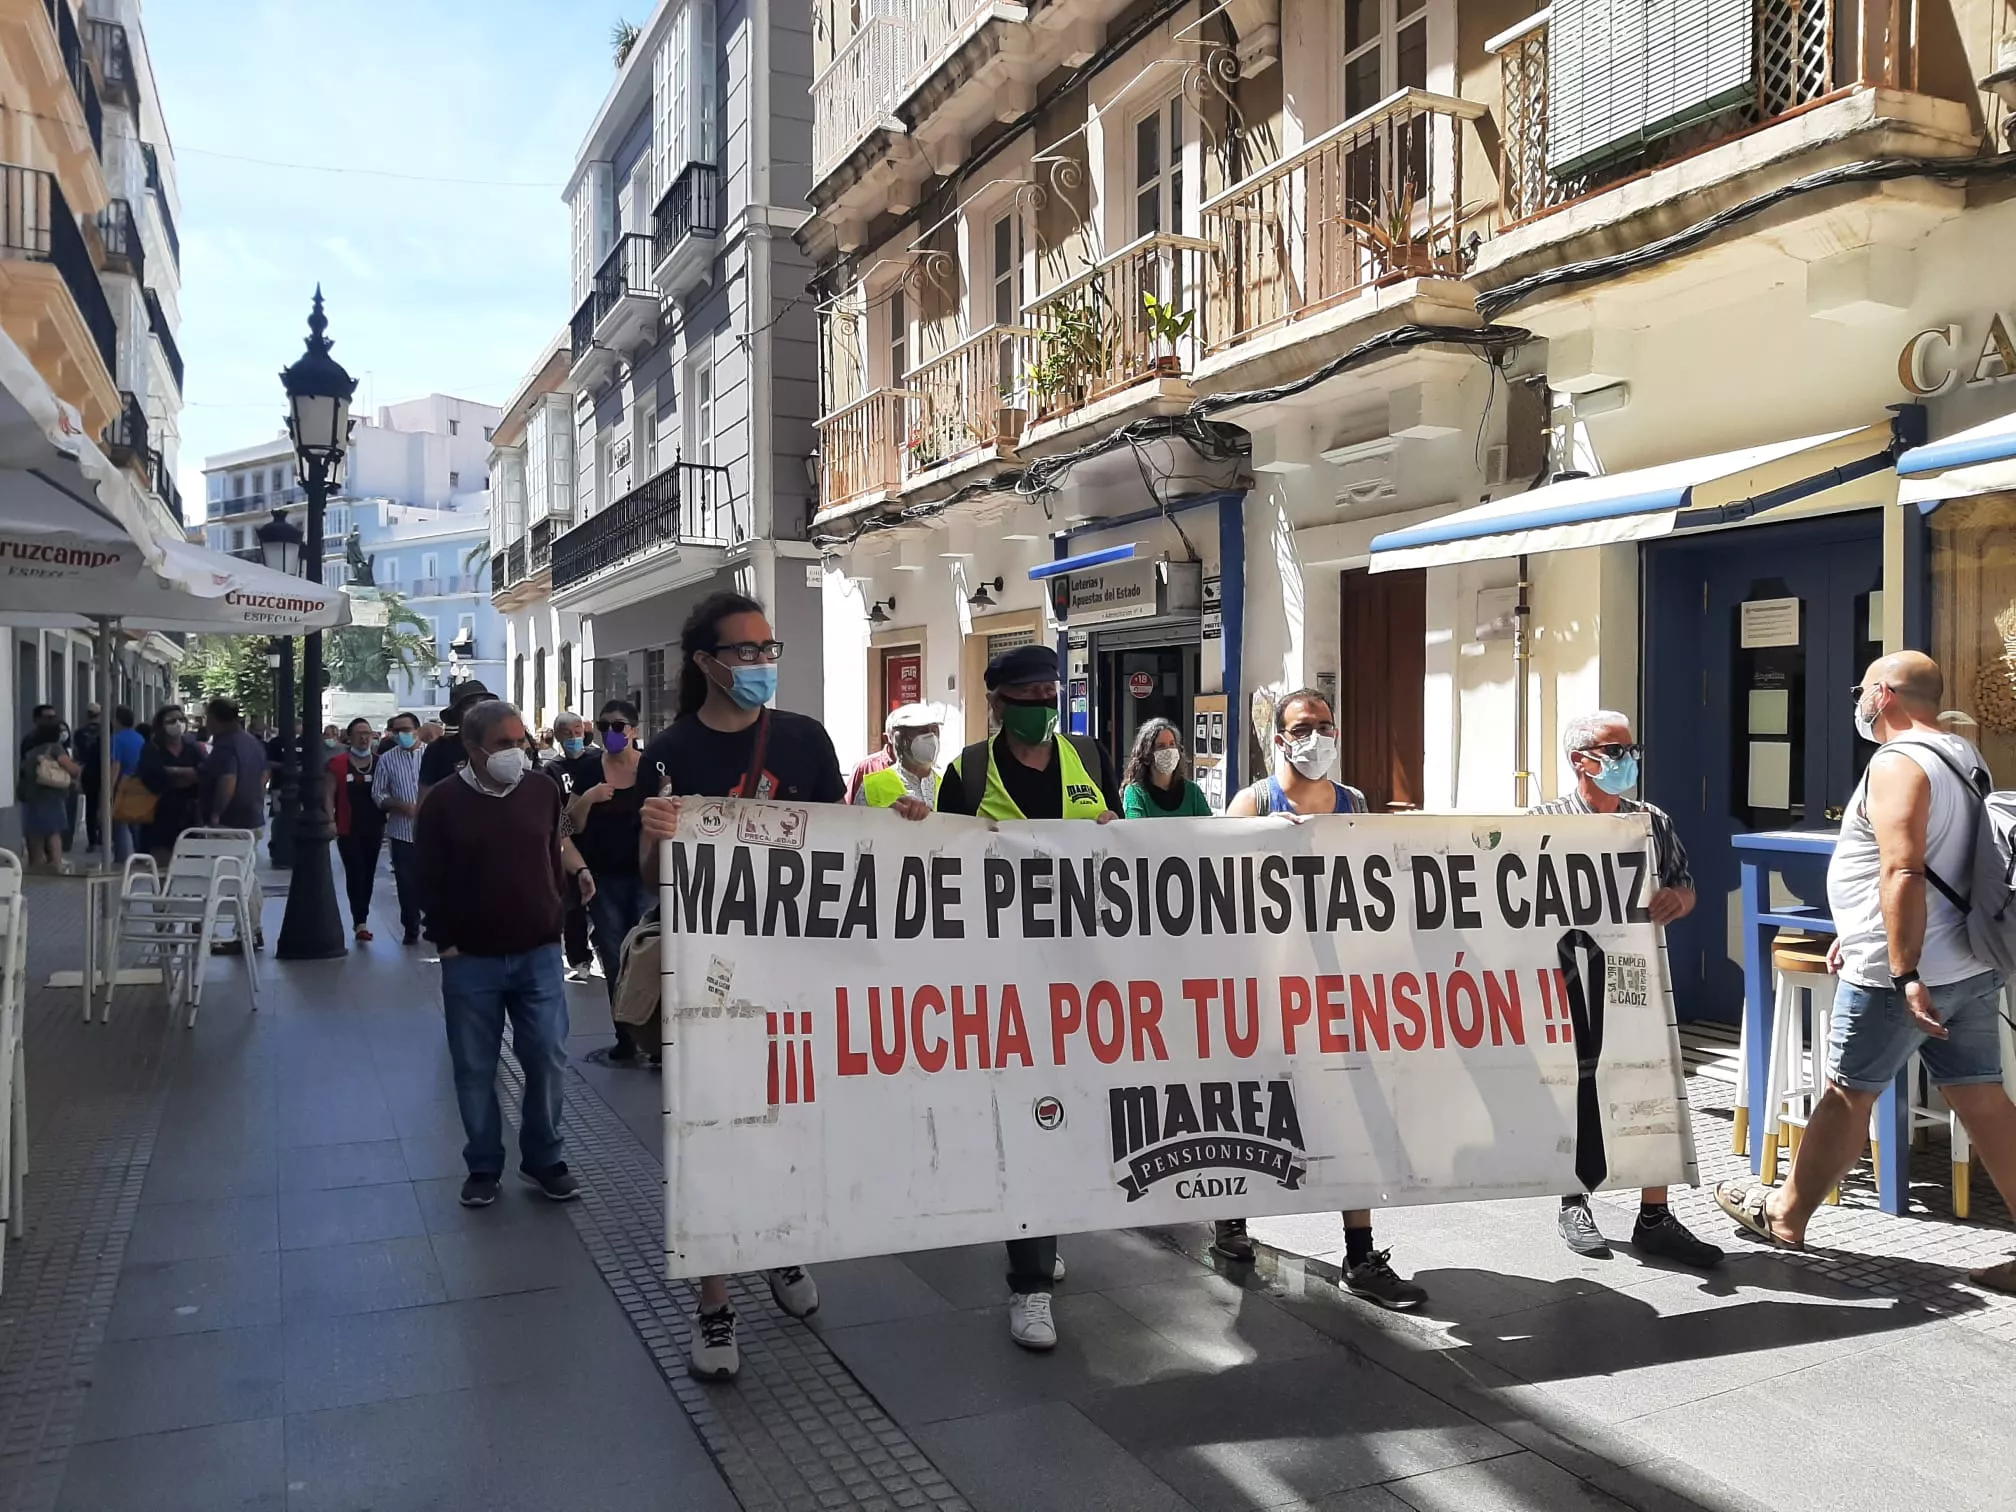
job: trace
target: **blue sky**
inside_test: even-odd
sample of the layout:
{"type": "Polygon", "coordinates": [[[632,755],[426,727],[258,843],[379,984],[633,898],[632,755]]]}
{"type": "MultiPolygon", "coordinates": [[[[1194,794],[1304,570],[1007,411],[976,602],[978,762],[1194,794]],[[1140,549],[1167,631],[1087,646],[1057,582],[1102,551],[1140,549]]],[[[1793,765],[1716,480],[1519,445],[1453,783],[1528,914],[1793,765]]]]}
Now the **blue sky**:
{"type": "MultiPolygon", "coordinates": [[[[200,499],[202,458],[276,434],[284,409],[276,372],[300,353],[312,288],[323,284],[337,357],[360,380],[359,409],[438,390],[501,405],[544,343],[570,316],[567,211],[558,197],[574,155],[614,77],[608,31],[622,10],[611,0],[353,0],[319,7],[283,0],[149,0],[147,36],[178,168],[182,251],[181,347],[187,374],[178,481],[186,496],[200,499]],[[380,170],[437,179],[504,181],[533,187],[405,180],[371,173],[311,171],[311,167],[380,170]]],[[[637,0],[626,13],[641,23],[649,3],[637,0]]]]}

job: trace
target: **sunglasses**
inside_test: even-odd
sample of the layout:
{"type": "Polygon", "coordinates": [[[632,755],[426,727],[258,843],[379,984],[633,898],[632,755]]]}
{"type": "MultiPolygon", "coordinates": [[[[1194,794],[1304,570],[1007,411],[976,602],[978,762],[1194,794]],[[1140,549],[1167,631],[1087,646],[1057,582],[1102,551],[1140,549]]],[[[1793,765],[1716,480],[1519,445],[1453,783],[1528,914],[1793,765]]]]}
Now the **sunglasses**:
{"type": "Polygon", "coordinates": [[[597,721],[596,729],[600,732],[605,734],[614,731],[626,731],[633,728],[627,721],[620,719],[597,721]]]}
{"type": "Polygon", "coordinates": [[[717,659],[725,663],[732,662],[748,665],[779,661],[784,649],[784,643],[778,639],[758,642],[753,641],[728,644],[715,647],[712,653],[717,659]]]}
{"type": "Polygon", "coordinates": [[[1635,743],[1616,743],[1612,742],[1583,748],[1578,754],[1598,754],[1611,761],[1619,761],[1629,758],[1638,758],[1642,756],[1643,747],[1635,743]]]}
{"type": "Polygon", "coordinates": [[[1878,688],[1890,691],[1894,691],[1889,684],[1878,683],[1865,685],[1861,684],[1854,685],[1850,690],[1852,700],[1859,705],[1866,692],[1873,688],[1878,688]]]}

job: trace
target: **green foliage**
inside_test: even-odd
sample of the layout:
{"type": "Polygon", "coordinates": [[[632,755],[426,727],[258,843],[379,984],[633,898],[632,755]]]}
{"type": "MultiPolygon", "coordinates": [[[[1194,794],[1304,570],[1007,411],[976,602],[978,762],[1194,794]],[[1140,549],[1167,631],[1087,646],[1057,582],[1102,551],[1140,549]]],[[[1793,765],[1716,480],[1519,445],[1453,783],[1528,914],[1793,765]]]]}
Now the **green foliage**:
{"type": "Polygon", "coordinates": [[[1166,301],[1160,299],[1151,291],[1144,291],[1143,298],[1146,325],[1151,336],[1173,355],[1178,343],[1190,334],[1195,318],[1195,310],[1178,309],[1173,299],[1166,301]]]}
{"type": "Polygon", "coordinates": [[[329,633],[325,638],[325,662],[328,686],[359,692],[390,692],[390,674],[395,668],[422,679],[436,669],[439,658],[433,628],[410,607],[398,592],[384,588],[378,591],[386,609],[387,621],[383,627],[355,626],[329,633]]]}
{"type": "Polygon", "coordinates": [[[1027,372],[1030,388],[1045,409],[1082,404],[1094,381],[1107,370],[1115,343],[1101,295],[1095,286],[1086,298],[1058,304],[1048,315],[1048,325],[1040,337],[1040,355],[1027,372]]]}
{"type": "Polygon", "coordinates": [[[614,63],[619,70],[624,66],[640,35],[638,26],[624,19],[620,19],[612,25],[610,34],[614,63]]]}
{"type": "MultiPolygon", "coordinates": [[[[189,637],[184,658],[177,670],[178,694],[186,708],[197,711],[207,699],[222,696],[235,700],[248,722],[264,723],[277,719],[276,674],[266,661],[274,640],[258,635],[209,634],[189,637]]],[[[302,663],[301,646],[296,639],[294,663],[298,673],[302,663]]],[[[135,711],[146,716],[154,711],[135,711]]]]}

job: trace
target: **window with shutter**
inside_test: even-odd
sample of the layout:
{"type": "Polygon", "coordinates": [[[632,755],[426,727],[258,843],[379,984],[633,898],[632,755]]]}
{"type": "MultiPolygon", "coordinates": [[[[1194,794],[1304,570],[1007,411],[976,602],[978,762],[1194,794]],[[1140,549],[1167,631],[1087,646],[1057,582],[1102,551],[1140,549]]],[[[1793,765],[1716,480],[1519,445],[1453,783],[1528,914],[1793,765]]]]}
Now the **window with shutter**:
{"type": "Polygon", "coordinates": [[[1547,60],[1548,133],[1547,167],[1559,179],[1641,150],[1646,144],[1722,112],[1751,103],[1755,88],[1755,34],[1751,0],[1557,0],[1550,13],[1547,60]]]}

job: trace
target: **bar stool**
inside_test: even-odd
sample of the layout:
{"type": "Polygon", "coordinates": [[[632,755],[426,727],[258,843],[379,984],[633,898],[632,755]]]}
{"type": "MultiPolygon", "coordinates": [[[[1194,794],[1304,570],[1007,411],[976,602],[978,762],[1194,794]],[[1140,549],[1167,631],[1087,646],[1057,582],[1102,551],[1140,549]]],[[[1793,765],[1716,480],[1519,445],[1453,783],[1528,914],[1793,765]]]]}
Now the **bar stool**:
{"type": "Polygon", "coordinates": [[[1794,1155],[1815,1102],[1823,1091],[1836,979],[1826,970],[1827,939],[1783,930],[1773,941],[1772,957],[1776,987],[1770,1051],[1766,1062],[1767,1084],[1762,1101],[1764,1120],[1762,1180],[1775,1183],[1780,1148],[1794,1155]]]}
{"type": "MultiPolygon", "coordinates": [[[[1951,1148],[1952,1184],[1952,1207],[1955,1218],[1965,1219],[1971,1215],[1971,1142],[1958,1116],[1948,1111],[1947,1118],[1951,1148]]],[[[2011,1024],[2012,995],[2006,987],[1998,1007],[1998,1029],[2005,1090],[2016,1101],[2016,1035],[2012,1035],[2011,1024]]],[[[1940,1121],[1937,1114],[1924,1118],[1914,1107],[1911,1126],[1914,1130],[1927,1124],[1935,1125],[1940,1121]]],[[[1918,1082],[1918,1070],[1914,1056],[1912,1087],[1915,1095],[1918,1082]]]]}

